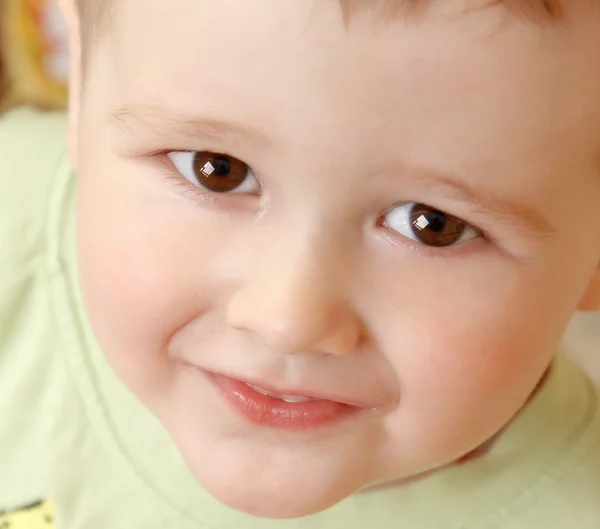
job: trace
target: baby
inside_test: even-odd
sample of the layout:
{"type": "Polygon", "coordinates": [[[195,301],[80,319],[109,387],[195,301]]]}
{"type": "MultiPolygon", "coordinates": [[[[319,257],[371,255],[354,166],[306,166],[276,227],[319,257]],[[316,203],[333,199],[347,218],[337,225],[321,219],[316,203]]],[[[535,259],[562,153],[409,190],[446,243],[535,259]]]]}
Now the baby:
{"type": "Polygon", "coordinates": [[[575,310],[600,310],[600,4],[594,0],[430,0],[317,0],[63,0],[72,49],[68,163],[64,116],[19,109],[0,120],[0,509],[11,511],[40,500],[54,505],[57,529],[304,529],[469,529],[600,528],[600,415],[597,388],[556,349],[575,310]]]}

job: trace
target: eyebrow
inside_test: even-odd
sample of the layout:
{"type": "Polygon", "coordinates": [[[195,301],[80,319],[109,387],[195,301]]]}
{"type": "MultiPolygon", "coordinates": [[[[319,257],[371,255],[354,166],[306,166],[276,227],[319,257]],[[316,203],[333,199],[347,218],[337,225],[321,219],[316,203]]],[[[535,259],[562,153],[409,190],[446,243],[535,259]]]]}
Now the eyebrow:
{"type": "Polygon", "coordinates": [[[148,131],[165,141],[180,139],[186,140],[199,139],[214,143],[221,142],[225,139],[232,143],[242,143],[258,149],[264,149],[272,143],[271,139],[263,132],[251,125],[219,118],[208,115],[192,116],[168,109],[158,105],[150,104],[137,103],[120,106],[108,115],[109,124],[115,125],[128,135],[139,130],[148,131]]]}
{"type": "MultiPolygon", "coordinates": [[[[525,231],[537,238],[544,239],[554,234],[558,230],[539,211],[527,204],[500,196],[488,187],[478,187],[471,185],[459,176],[444,172],[418,168],[408,168],[395,162],[387,162],[369,170],[375,170],[375,174],[387,174],[394,178],[404,174],[423,187],[460,202],[475,206],[477,213],[525,231]]],[[[249,125],[207,116],[196,117],[177,113],[160,106],[136,103],[119,107],[109,115],[109,121],[129,135],[141,128],[149,130],[163,141],[173,140],[173,136],[189,140],[203,139],[221,145],[223,141],[249,144],[256,148],[264,149],[272,144],[271,139],[263,132],[249,125]],[[165,127],[168,132],[161,132],[165,127]]]]}

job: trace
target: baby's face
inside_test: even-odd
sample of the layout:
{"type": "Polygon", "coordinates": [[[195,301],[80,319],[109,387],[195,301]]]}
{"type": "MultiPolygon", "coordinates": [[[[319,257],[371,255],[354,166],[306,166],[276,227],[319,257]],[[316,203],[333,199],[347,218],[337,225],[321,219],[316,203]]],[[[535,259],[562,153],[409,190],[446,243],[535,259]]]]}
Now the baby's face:
{"type": "Polygon", "coordinates": [[[513,18],[496,2],[440,2],[415,18],[400,16],[383,21],[376,9],[354,12],[345,25],[337,1],[223,0],[205,3],[191,0],[120,0],[113,24],[89,56],[79,124],[79,215],[82,286],[94,331],[112,366],[128,386],[162,420],[198,480],[219,499],[239,509],[266,516],[300,516],[326,508],[359,489],[413,475],[450,463],[492,437],[516,414],[546,370],[566,324],[588,288],[600,258],[600,178],[597,171],[600,140],[600,30],[588,2],[573,2],[563,21],[546,27],[513,18]],[[286,400],[263,395],[245,383],[287,396],[286,400]]]}

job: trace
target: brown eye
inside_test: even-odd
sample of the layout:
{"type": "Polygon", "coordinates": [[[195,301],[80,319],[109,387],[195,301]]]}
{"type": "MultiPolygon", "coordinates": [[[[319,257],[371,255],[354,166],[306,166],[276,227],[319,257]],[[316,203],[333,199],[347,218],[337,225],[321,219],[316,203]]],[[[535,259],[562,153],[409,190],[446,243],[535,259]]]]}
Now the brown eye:
{"type": "Polygon", "coordinates": [[[431,247],[447,247],[461,243],[478,236],[477,231],[469,225],[453,216],[437,209],[420,203],[413,202],[394,208],[386,214],[383,222],[385,226],[394,230],[406,237],[431,247]]]}
{"type": "Polygon", "coordinates": [[[457,243],[461,238],[466,228],[465,223],[443,212],[422,204],[416,204],[411,208],[410,215],[411,225],[415,236],[419,241],[429,246],[444,247],[457,243]]]}
{"type": "Polygon", "coordinates": [[[216,193],[256,193],[260,190],[260,186],[247,164],[238,159],[231,156],[206,152],[184,151],[186,152],[172,152],[167,155],[181,175],[193,184],[206,190],[216,193]]]}

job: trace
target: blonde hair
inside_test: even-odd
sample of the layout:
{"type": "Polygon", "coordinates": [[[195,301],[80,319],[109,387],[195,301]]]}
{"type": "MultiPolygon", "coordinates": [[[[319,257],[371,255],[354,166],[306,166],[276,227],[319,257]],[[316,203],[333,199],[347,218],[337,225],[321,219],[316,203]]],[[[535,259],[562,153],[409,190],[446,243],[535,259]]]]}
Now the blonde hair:
{"type": "MultiPolygon", "coordinates": [[[[425,10],[432,0],[338,0],[345,19],[349,19],[353,12],[363,9],[381,9],[382,15],[389,15],[401,12],[409,14],[425,10]]],[[[562,15],[561,3],[566,0],[494,0],[499,4],[503,4],[516,15],[524,17],[536,22],[544,22],[554,20],[562,15]]],[[[77,0],[80,16],[88,30],[96,34],[105,32],[111,19],[117,3],[113,0],[77,0]]]]}
{"type": "Polygon", "coordinates": [[[77,0],[78,13],[85,32],[82,36],[84,41],[91,40],[90,36],[94,37],[105,32],[112,17],[116,2],[113,0],[77,0]]]}
{"type": "MultiPolygon", "coordinates": [[[[433,0],[338,0],[340,4],[346,20],[348,20],[355,10],[379,8],[383,16],[399,13],[404,13],[408,14],[421,12],[429,6],[433,0]]],[[[556,19],[561,16],[561,0],[495,0],[495,3],[504,5],[515,15],[524,17],[536,22],[543,22],[556,19]]]]}

